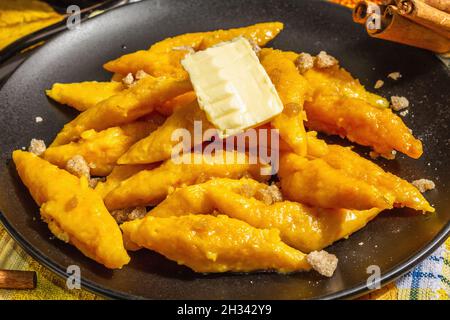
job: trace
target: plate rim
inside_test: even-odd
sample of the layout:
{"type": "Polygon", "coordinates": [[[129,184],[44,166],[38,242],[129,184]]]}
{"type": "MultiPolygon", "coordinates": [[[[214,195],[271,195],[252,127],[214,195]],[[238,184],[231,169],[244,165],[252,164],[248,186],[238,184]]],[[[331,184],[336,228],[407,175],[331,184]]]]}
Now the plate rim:
{"type": "MultiPolygon", "coordinates": [[[[381,288],[394,281],[405,274],[424,260],[441,245],[445,242],[450,235],[450,222],[448,222],[443,230],[440,231],[425,247],[405,261],[401,262],[396,266],[392,268],[382,275],[380,281],[381,288]]],[[[39,252],[26,240],[18,234],[8,221],[5,215],[0,210],[0,222],[13,240],[17,242],[22,249],[34,259],[40,263],[49,270],[64,280],[67,275],[58,265],[39,252]]],[[[94,282],[81,278],[81,286],[88,291],[102,296],[107,298],[118,299],[127,299],[134,300],[138,299],[155,300],[158,299],[148,299],[137,295],[129,294],[108,289],[94,282]]],[[[370,289],[363,283],[331,294],[315,297],[309,300],[325,300],[348,299],[355,299],[378,289],[370,289]]]]}
{"type": "MultiPolygon", "coordinates": [[[[450,237],[450,221],[448,221],[445,226],[437,233],[435,237],[416,253],[398,264],[381,275],[380,282],[381,288],[401,277],[427,258],[450,237]]],[[[0,223],[4,228],[10,237],[30,256],[54,274],[63,279],[67,277],[66,272],[56,263],[34,248],[32,244],[20,235],[9,222],[4,213],[0,210],[0,223]]],[[[98,283],[81,278],[81,285],[83,289],[106,298],[115,299],[144,300],[159,300],[157,299],[151,299],[140,296],[122,292],[115,290],[106,288],[98,283]]],[[[361,283],[337,292],[311,298],[311,300],[355,299],[378,289],[369,289],[365,283],[361,283]]],[[[64,30],[53,37],[35,50],[25,59],[17,65],[0,86],[0,91],[3,87],[21,66],[24,62],[33,57],[35,53],[41,50],[48,44],[56,40],[69,31],[64,30]]],[[[99,16],[107,16],[115,11],[132,5],[134,3],[130,3],[108,11],[99,16]]],[[[350,9],[325,0],[320,1],[326,2],[330,5],[342,9],[350,9]]],[[[83,23],[89,25],[96,17],[89,19],[83,23]]],[[[338,241],[346,241],[342,239],[338,241]]]]}

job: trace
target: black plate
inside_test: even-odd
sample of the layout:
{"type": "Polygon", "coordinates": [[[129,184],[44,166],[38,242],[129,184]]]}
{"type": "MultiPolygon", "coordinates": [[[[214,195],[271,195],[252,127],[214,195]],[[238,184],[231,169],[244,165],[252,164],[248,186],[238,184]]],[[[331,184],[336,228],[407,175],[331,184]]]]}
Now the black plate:
{"type": "MultiPolygon", "coordinates": [[[[367,266],[377,265],[382,269],[383,283],[393,280],[428,255],[448,236],[450,215],[449,125],[450,119],[448,87],[449,79],[447,70],[432,53],[367,38],[362,27],[352,24],[350,10],[319,1],[250,1],[230,0],[166,1],[146,1],[113,11],[83,24],[80,30],[66,32],[47,44],[23,63],[4,86],[0,94],[2,134],[1,138],[0,205],[2,221],[15,239],[36,259],[60,275],[64,275],[67,266],[75,264],[81,267],[84,288],[112,297],[138,298],[219,299],[231,298],[264,299],[336,298],[353,297],[366,292],[367,266]],[[285,30],[272,45],[286,50],[307,51],[314,53],[325,50],[340,58],[341,64],[371,88],[377,79],[384,79],[389,72],[400,71],[404,77],[397,82],[387,80],[381,92],[387,97],[394,94],[408,97],[413,105],[405,121],[424,142],[425,154],[420,160],[412,160],[400,155],[395,161],[379,161],[387,169],[409,180],[426,177],[435,180],[437,189],[428,193],[427,197],[437,210],[437,214],[421,215],[409,210],[395,210],[382,215],[348,240],[339,242],[328,249],[339,257],[340,263],[333,279],[325,279],[312,272],[286,276],[274,274],[232,275],[227,274],[206,276],[194,273],[149,251],[133,252],[131,263],[121,271],[110,271],[85,257],[71,246],[52,239],[46,225],[38,219],[38,209],[18,178],[9,156],[13,149],[28,145],[31,138],[43,138],[49,143],[63,125],[74,116],[73,112],[48,100],[43,91],[55,82],[72,82],[109,79],[110,75],[102,69],[102,63],[126,53],[147,47],[153,42],[181,33],[242,26],[269,20],[279,20],[285,22],[285,30]],[[43,123],[35,123],[35,116],[43,116],[43,123]]],[[[358,149],[366,154],[368,149],[358,149]]]]}

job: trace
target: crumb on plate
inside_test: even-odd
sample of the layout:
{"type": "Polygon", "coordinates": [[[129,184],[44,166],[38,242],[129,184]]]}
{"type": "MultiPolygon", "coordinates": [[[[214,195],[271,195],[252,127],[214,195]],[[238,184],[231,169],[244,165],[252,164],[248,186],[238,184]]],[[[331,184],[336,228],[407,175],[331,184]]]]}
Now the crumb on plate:
{"type": "Polygon", "coordinates": [[[334,255],[323,250],[321,251],[313,251],[307,255],[307,260],[314,270],[315,270],[320,274],[327,277],[332,277],[333,274],[337,267],[338,262],[338,258],[334,255]]]}
{"type": "Polygon", "coordinates": [[[150,75],[143,70],[138,70],[136,73],[135,78],[136,80],[140,80],[150,75]]]}
{"type": "Polygon", "coordinates": [[[328,54],[324,51],[322,51],[317,55],[316,60],[316,66],[319,68],[328,68],[334,66],[338,64],[338,60],[332,56],[328,54]]]}
{"type": "Polygon", "coordinates": [[[121,224],[125,222],[134,220],[142,218],[147,214],[147,211],[145,207],[137,207],[135,208],[129,208],[111,211],[110,215],[111,214],[118,224],[121,224]]]}
{"type": "Polygon", "coordinates": [[[304,73],[310,69],[312,69],[314,66],[315,58],[311,55],[307,53],[300,53],[296,60],[295,59],[295,64],[300,73],[304,73]]]}
{"type": "Polygon", "coordinates": [[[80,155],[75,155],[67,161],[66,166],[66,170],[72,174],[78,177],[80,177],[85,176],[88,180],[89,182],[90,178],[90,168],[88,164],[84,158],[80,155]]]}
{"type": "Polygon", "coordinates": [[[28,148],[28,151],[38,156],[42,155],[46,150],[46,146],[44,141],[42,140],[35,139],[33,138],[30,142],[30,144],[28,148]]]}
{"type": "Polygon", "coordinates": [[[402,78],[402,76],[400,72],[393,72],[387,75],[389,76],[386,77],[393,79],[393,80],[397,80],[401,78],[402,78]]]}
{"type": "Polygon", "coordinates": [[[129,87],[133,85],[134,83],[134,78],[132,73],[128,73],[122,80],[122,82],[125,86],[129,87]]]}
{"type": "Polygon", "coordinates": [[[277,185],[273,184],[264,188],[259,188],[255,194],[255,198],[262,201],[267,205],[271,205],[274,203],[283,201],[283,197],[281,192],[277,185]]]}
{"type": "Polygon", "coordinates": [[[420,179],[412,182],[413,185],[422,193],[426,192],[426,191],[435,189],[435,184],[433,181],[426,179],[420,179]]]}
{"type": "Polygon", "coordinates": [[[379,89],[384,85],[384,81],[382,80],[377,80],[374,86],[375,89],[379,89]]]}
{"type": "Polygon", "coordinates": [[[391,99],[392,110],[399,111],[408,107],[409,107],[409,102],[407,98],[402,96],[392,96],[391,99]]]}

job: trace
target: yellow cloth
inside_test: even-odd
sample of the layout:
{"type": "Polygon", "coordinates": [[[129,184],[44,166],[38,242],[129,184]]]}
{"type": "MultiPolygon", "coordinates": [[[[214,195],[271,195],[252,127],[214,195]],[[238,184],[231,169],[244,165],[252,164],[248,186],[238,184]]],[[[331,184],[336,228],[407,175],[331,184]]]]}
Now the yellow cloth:
{"type": "Polygon", "coordinates": [[[37,275],[37,288],[34,290],[10,290],[0,289],[0,300],[21,299],[59,299],[64,300],[68,299],[72,300],[85,299],[91,300],[100,298],[89,292],[82,290],[69,290],[65,285],[65,280],[55,275],[50,271],[43,267],[28,255],[17,245],[0,225],[0,269],[13,270],[19,270],[36,271],[37,275]]]}
{"type": "Polygon", "coordinates": [[[0,1],[0,50],[7,46],[21,37],[58,22],[62,20],[63,16],[55,12],[51,6],[44,2],[33,0],[9,0],[5,1],[0,1]]]}

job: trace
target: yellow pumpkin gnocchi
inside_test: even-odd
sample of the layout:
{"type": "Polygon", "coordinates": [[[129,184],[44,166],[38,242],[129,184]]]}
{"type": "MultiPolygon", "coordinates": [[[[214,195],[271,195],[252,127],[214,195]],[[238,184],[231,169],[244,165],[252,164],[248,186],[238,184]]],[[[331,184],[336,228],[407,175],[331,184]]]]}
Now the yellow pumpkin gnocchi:
{"type": "Polygon", "coordinates": [[[124,249],[122,235],[118,226],[105,207],[101,198],[93,189],[89,188],[86,177],[78,178],[31,153],[22,151],[14,151],[13,159],[20,177],[39,206],[42,219],[47,222],[51,231],[60,239],[76,246],[82,253],[109,268],[120,268],[131,260],[124,249]]]}
{"type": "Polygon", "coordinates": [[[283,113],[274,118],[271,123],[274,128],[279,130],[280,137],[286,142],[293,151],[300,155],[305,155],[307,147],[306,132],[303,123],[306,117],[303,111],[303,105],[309,94],[309,86],[307,81],[299,74],[293,61],[296,59],[297,55],[291,52],[283,52],[279,50],[269,49],[262,49],[260,56],[261,64],[263,65],[276,88],[284,106],[283,113]]]}
{"type": "Polygon", "coordinates": [[[246,154],[226,151],[221,155],[207,155],[192,153],[184,154],[178,159],[171,159],[165,162],[159,167],[152,170],[147,170],[141,171],[122,182],[104,198],[105,203],[108,209],[112,210],[140,206],[155,205],[162,201],[168,194],[172,190],[183,185],[189,185],[213,178],[226,177],[237,179],[248,175],[262,181],[270,177],[261,175],[262,164],[250,164],[249,159],[246,154]]]}
{"type": "Polygon", "coordinates": [[[305,254],[288,246],[281,241],[278,230],[272,229],[260,229],[254,228],[242,221],[225,216],[195,215],[186,215],[186,216],[162,218],[154,217],[149,217],[144,220],[137,220],[125,223],[121,225],[125,238],[141,246],[155,251],[180,264],[185,265],[197,272],[209,273],[214,272],[247,272],[261,270],[275,270],[282,273],[311,270],[305,254]]]}
{"type": "MultiPolygon", "coordinates": [[[[199,107],[197,101],[187,105],[181,106],[175,110],[173,114],[167,118],[163,125],[146,137],[131,146],[129,150],[118,159],[117,164],[143,164],[164,161],[170,158],[172,154],[173,147],[180,143],[171,136],[177,130],[184,129],[188,131],[193,138],[194,134],[194,122],[199,120],[202,124],[203,130],[214,128],[212,124],[207,120],[206,115],[199,107]]],[[[191,139],[191,147],[194,147],[194,139],[191,139]]]]}
{"type": "Polygon", "coordinates": [[[181,65],[181,60],[192,50],[202,50],[210,47],[218,43],[231,40],[239,36],[246,37],[259,46],[263,46],[278,35],[283,28],[283,24],[278,22],[272,22],[258,24],[251,26],[227,30],[219,30],[210,32],[190,33],[166,39],[151,46],[149,50],[143,50],[128,54],[105,64],[104,67],[108,71],[122,74],[135,73],[140,70],[142,70],[153,76],[168,76],[180,79],[187,79],[188,75],[181,65]]]}
{"type": "Polygon", "coordinates": [[[59,103],[67,105],[80,111],[84,111],[109,98],[119,93],[124,89],[124,85],[119,82],[102,82],[90,81],[92,82],[70,83],[65,84],[63,83],[55,83],[50,90],[46,90],[46,94],[51,98],[59,103]]]}
{"type": "Polygon", "coordinates": [[[192,90],[191,84],[187,81],[179,81],[169,78],[156,79],[151,77],[147,77],[138,81],[135,85],[128,89],[124,90],[108,99],[103,101],[83,112],[73,120],[64,126],[62,130],[57,136],[51,146],[56,146],[68,143],[80,137],[81,133],[90,129],[101,130],[110,127],[132,122],[137,119],[152,112],[157,105],[161,105],[166,101],[179,95],[192,90]]]}
{"type": "Polygon", "coordinates": [[[98,132],[93,129],[83,132],[78,141],[63,145],[48,148],[43,155],[45,159],[61,168],[65,168],[68,160],[77,155],[81,155],[86,160],[90,166],[91,175],[98,176],[106,176],[110,173],[120,157],[137,141],[148,135],[158,127],[160,121],[138,121],[118,127],[112,127],[102,131],[98,132]]]}

